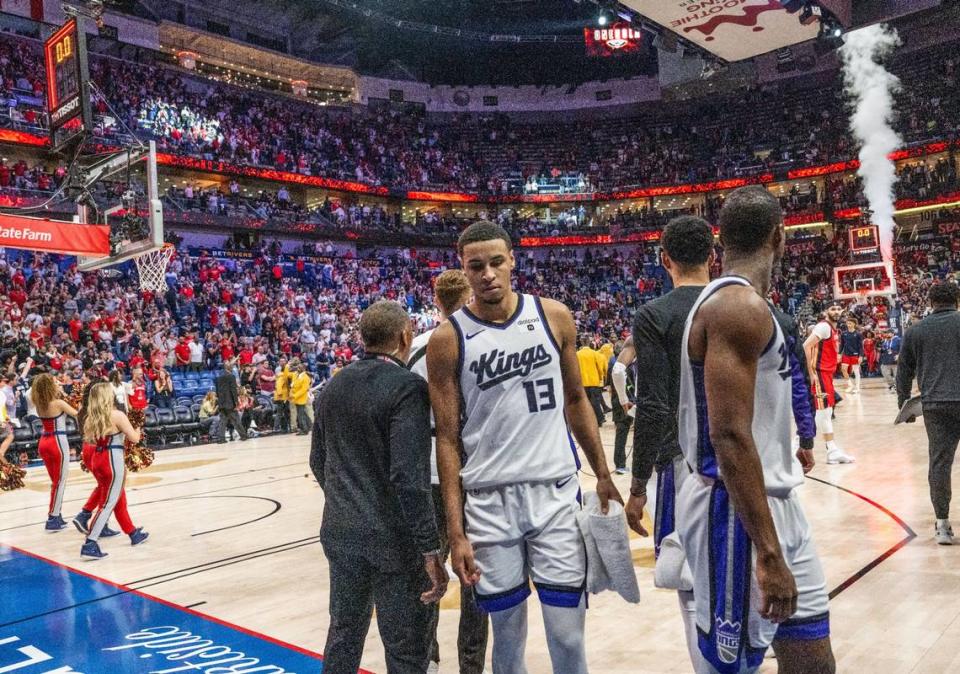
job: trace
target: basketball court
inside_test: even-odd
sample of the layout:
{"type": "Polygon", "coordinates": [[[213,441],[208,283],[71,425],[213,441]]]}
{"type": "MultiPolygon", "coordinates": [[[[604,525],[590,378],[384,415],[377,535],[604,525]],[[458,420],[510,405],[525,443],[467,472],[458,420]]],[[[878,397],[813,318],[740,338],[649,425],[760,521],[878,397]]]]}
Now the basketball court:
{"type": "MultiPolygon", "coordinates": [[[[25,489],[5,494],[0,502],[0,586],[5,589],[0,611],[0,672],[127,672],[230,671],[297,672],[318,671],[327,628],[328,571],[318,538],[324,496],[307,469],[309,438],[280,437],[159,451],[153,467],[127,478],[131,516],[152,535],[146,545],[131,548],[124,537],[103,540],[105,560],[80,561],[81,536],[71,527],[53,535],[43,530],[49,481],[42,467],[30,468],[25,489]]],[[[837,410],[837,440],[858,459],[853,466],[826,466],[818,444],[819,461],[801,491],[831,590],[831,625],[839,672],[923,673],[960,671],[960,566],[957,548],[936,546],[932,539],[933,517],[926,486],[926,438],[922,424],[892,426],[897,402],[877,380],[866,380],[862,395],[849,397],[837,410]]],[[[690,671],[674,593],[654,589],[652,540],[634,537],[632,545],[643,600],[634,606],[609,593],[591,597],[587,621],[588,660],[592,671],[629,674],[690,671]]],[[[454,672],[459,588],[454,577],[440,608],[441,671],[454,672]]],[[[551,671],[535,593],[532,597],[527,662],[530,673],[551,671]]],[[[63,513],[68,517],[79,509],[95,482],[75,464],[71,469],[63,513]]],[[[366,644],[363,667],[372,672],[386,672],[381,645],[374,625],[366,644]]],[[[609,462],[612,466],[613,426],[608,422],[602,432],[609,462]]],[[[627,494],[628,476],[617,478],[622,493],[627,494]]],[[[591,488],[591,477],[581,476],[585,489],[591,488]]],[[[762,671],[776,671],[770,660],[762,671]]]]}

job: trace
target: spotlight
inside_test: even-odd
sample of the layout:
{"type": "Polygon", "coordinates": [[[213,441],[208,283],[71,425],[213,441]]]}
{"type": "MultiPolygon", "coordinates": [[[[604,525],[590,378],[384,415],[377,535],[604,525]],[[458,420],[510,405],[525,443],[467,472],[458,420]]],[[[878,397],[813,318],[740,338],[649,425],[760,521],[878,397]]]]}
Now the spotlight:
{"type": "Polygon", "coordinates": [[[605,13],[601,13],[598,17],[598,25],[602,27],[606,25],[608,21],[607,17],[605,13]]]}

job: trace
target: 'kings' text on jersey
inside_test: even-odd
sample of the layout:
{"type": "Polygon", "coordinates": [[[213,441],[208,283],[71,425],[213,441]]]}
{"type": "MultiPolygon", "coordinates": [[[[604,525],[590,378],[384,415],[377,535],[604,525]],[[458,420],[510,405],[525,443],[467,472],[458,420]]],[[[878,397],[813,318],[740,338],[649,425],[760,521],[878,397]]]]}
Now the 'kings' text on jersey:
{"type": "Polygon", "coordinates": [[[464,456],[461,478],[465,489],[479,489],[523,482],[557,480],[576,474],[576,463],[569,439],[564,412],[564,394],[559,348],[543,312],[539,298],[529,295],[519,295],[517,308],[510,319],[501,324],[485,321],[464,308],[449,317],[458,334],[461,362],[459,377],[463,416],[461,434],[464,456]]]}

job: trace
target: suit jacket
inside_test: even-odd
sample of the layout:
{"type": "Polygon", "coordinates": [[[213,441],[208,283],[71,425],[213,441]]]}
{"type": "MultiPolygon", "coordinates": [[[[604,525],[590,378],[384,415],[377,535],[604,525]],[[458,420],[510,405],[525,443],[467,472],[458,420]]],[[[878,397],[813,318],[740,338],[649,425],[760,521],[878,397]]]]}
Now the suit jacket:
{"type": "Polygon", "coordinates": [[[219,408],[222,410],[233,410],[237,408],[238,403],[239,391],[236,380],[231,373],[225,371],[220,373],[215,381],[215,388],[217,396],[219,408]]]}
{"type": "Polygon", "coordinates": [[[325,502],[320,538],[325,548],[341,548],[366,557],[381,568],[401,568],[419,558],[419,554],[439,549],[439,539],[432,498],[430,468],[431,440],[430,408],[426,381],[408,370],[398,361],[384,357],[369,357],[349,365],[325,386],[316,401],[310,467],[324,492],[325,502]]]}

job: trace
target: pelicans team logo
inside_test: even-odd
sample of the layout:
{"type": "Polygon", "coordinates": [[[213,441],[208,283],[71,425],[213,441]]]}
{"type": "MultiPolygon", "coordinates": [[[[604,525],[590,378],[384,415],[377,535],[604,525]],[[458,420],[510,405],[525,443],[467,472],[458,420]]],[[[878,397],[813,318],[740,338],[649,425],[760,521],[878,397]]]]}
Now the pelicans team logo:
{"type": "Polygon", "coordinates": [[[526,377],[532,370],[545,366],[552,362],[552,357],[542,344],[536,346],[532,346],[520,352],[509,353],[499,349],[494,349],[488,353],[484,354],[470,364],[469,371],[475,375],[478,388],[486,390],[514,377],[526,377]]]}
{"type": "Polygon", "coordinates": [[[716,641],[718,657],[723,663],[733,663],[737,661],[739,655],[742,626],[740,622],[731,622],[718,617],[716,619],[716,641]]]}

